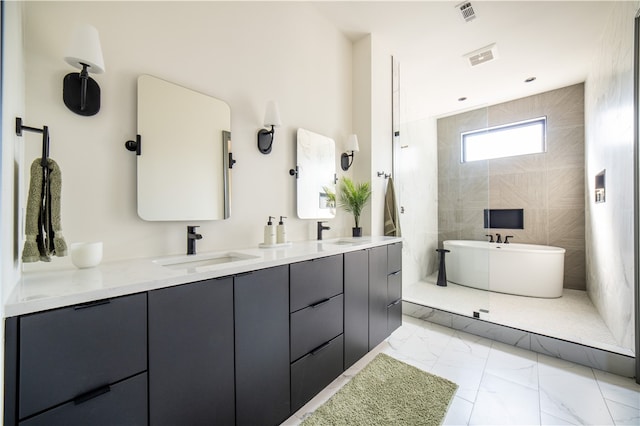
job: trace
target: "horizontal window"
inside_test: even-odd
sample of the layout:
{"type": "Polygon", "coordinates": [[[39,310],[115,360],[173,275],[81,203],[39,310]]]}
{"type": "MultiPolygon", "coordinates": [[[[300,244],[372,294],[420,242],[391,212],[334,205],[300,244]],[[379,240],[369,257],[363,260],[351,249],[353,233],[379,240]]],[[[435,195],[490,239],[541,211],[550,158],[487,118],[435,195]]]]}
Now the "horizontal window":
{"type": "Polygon", "coordinates": [[[462,163],[467,162],[546,152],[546,116],[535,119],[467,132],[461,133],[461,141],[462,163]]]}

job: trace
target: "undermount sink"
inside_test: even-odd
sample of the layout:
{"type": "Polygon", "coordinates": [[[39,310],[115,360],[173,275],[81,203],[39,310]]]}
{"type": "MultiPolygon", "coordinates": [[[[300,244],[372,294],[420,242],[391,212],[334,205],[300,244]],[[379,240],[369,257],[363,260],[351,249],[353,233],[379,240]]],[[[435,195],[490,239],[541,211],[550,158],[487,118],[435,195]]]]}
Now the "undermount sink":
{"type": "Polygon", "coordinates": [[[241,261],[246,260],[257,259],[257,256],[234,252],[228,252],[224,253],[217,253],[198,255],[188,255],[162,259],[153,260],[153,262],[161,266],[173,269],[184,269],[204,267],[241,261]]]}
{"type": "Polygon", "coordinates": [[[331,241],[333,240],[326,241],[327,244],[342,245],[355,245],[364,244],[370,242],[370,239],[366,238],[359,237],[355,237],[353,238],[344,238],[336,240],[331,241]]]}

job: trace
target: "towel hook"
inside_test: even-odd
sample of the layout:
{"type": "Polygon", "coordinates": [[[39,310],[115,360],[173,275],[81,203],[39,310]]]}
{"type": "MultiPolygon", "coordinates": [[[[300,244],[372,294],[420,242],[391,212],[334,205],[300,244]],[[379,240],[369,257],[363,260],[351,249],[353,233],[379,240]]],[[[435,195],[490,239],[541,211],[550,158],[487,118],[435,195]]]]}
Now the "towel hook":
{"type": "Polygon", "coordinates": [[[392,176],[390,175],[392,174],[387,174],[383,171],[378,171],[377,173],[378,177],[384,177],[386,179],[392,176]]]}
{"type": "Polygon", "coordinates": [[[22,137],[22,130],[43,134],[42,147],[42,156],[41,163],[42,167],[47,167],[49,162],[47,162],[49,155],[49,133],[48,126],[44,125],[42,129],[28,126],[22,124],[22,117],[16,117],[16,135],[22,137]]]}

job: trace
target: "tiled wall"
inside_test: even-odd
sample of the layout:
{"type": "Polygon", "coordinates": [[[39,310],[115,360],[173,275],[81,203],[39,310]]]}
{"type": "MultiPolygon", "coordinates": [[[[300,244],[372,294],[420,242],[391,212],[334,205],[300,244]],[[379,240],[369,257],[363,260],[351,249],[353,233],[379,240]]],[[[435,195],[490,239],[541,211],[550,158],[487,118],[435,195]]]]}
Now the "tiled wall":
{"type": "Polygon", "coordinates": [[[444,118],[438,119],[438,208],[439,242],[449,239],[485,240],[488,233],[514,236],[513,242],[557,246],[566,248],[564,288],[585,289],[584,144],[584,84],[571,86],[444,118]],[[460,133],[467,131],[540,117],[547,116],[547,153],[465,163],[460,162],[460,133]],[[485,208],[500,209],[524,209],[524,230],[483,229],[483,212],[485,208]]]}
{"type": "Polygon", "coordinates": [[[587,276],[587,290],[591,299],[609,328],[623,347],[634,348],[634,280],[633,195],[634,115],[633,100],[634,18],[640,2],[616,2],[616,6],[603,29],[602,40],[593,59],[594,63],[585,83],[585,97],[587,202],[586,206],[587,276]],[[594,203],[595,175],[606,169],[606,195],[604,203],[594,203]]]}

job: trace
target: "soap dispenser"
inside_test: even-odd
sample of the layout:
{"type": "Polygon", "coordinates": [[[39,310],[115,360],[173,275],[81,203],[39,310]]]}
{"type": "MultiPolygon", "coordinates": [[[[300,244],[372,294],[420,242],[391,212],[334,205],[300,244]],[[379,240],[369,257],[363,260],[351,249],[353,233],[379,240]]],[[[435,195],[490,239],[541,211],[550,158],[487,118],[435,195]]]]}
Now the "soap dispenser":
{"type": "Polygon", "coordinates": [[[278,244],[282,244],[287,242],[286,233],[286,229],[285,225],[283,221],[286,217],[280,216],[280,220],[278,225],[277,226],[277,242],[278,244]]]}
{"type": "Polygon", "coordinates": [[[276,218],[275,217],[269,216],[268,221],[265,227],[264,228],[264,244],[267,245],[272,245],[276,243],[276,228],[271,220],[276,218]]]}

